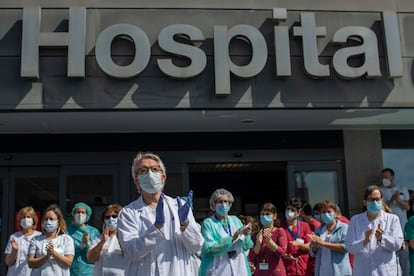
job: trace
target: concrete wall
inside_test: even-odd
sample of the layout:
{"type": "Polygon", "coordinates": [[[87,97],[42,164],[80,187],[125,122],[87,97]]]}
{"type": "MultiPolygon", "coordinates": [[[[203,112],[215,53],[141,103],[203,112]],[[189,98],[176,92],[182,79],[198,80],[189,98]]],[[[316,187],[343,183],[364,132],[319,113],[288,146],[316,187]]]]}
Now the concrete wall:
{"type": "Polygon", "coordinates": [[[380,130],[343,130],[344,144],[345,163],[346,173],[349,210],[352,215],[361,211],[362,211],[363,203],[363,192],[368,185],[381,185],[382,156],[381,135],[380,130]]]}

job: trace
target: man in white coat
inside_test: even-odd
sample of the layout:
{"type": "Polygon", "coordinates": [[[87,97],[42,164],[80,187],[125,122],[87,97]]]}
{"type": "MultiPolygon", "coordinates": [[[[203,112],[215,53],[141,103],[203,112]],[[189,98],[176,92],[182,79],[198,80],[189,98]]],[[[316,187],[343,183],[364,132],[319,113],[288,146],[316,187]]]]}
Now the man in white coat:
{"type": "Polygon", "coordinates": [[[188,199],[185,203],[179,198],[174,199],[164,194],[163,190],[167,176],[165,167],[159,156],[151,153],[138,153],[132,164],[132,173],[137,190],[141,194],[138,199],[125,206],[119,215],[118,224],[118,234],[120,245],[129,261],[125,271],[125,275],[147,275],[161,276],[168,275],[193,276],[197,274],[191,263],[191,256],[201,250],[204,241],[199,226],[195,220],[190,207],[192,200],[192,191],[188,194],[188,199]]]}

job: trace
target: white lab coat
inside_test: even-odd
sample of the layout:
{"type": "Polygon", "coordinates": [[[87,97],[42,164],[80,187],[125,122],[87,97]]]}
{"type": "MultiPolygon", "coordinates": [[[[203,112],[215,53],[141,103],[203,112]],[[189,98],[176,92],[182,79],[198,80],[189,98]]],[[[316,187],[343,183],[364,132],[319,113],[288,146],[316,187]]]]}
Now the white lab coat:
{"type": "Polygon", "coordinates": [[[348,252],[354,254],[354,258],[353,275],[357,276],[376,275],[388,276],[391,275],[397,275],[398,267],[396,256],[396,251],[400,249],[403,242],[403,234],[400,225],[399,218],[394,214],[392,214],[381,211],[380,217],[372,221],[368,220],[367,211],[352,217],[348,230],[345,244],[348,252]],[[377,229],[379,224],[384,231],[381,242],[377,240],[374,233],[369,243],[364,247],[365,232],[370,228],[377,229]]]}
{"type": "Polygon", "coordinates": [[[177,200],[168,196],[164,196],[164,204],[165,224],[159,231],[154,225],[156,216],[155,209],[148,206],[143,202],[142,195],[137,200],[132,202],[123,208],[119,215],[118,224],[118,238],[125,255],[129,261],[124,275],[166,276],[164,275],[178,276],[193,276],[197,274],[192,270],[191,259],[191,254],[195,254],[201,250],[204,240],[201,234],[200,227],[195,220],[191,210],[188,216],[189,220],[189,224],[184,232],[181,232],[178,214],[178,209],[177,200]]]}

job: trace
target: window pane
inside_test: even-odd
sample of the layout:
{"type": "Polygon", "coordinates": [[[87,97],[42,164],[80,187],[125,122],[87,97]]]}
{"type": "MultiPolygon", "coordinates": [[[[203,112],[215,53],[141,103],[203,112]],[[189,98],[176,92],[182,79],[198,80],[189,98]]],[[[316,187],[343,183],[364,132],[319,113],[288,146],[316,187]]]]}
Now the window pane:
{"type": "MultiPolygon", "coordinates": [[[[383,157],[383,168],[390,168],[394,170],[395,174],[395,184],[406,187],[409,189],[414,190],[414,149],[385,149],[382,151],[383,157]]],[[[378,177],[380,177],[380,173],[378,177]]]]}
{"type": "Polygon", "coordinates": [[[100,220],[101,213],[106,205],[113,203],[113,175],[73,175],[67,177],[67,196],[66,203],[67,216],[71,216],[71,211],[74,205],[78,202],[83,202],[89,205],[92,209],[93,213],[88,223],[100,229],[101,229],[102,224],[100,220]]]}
{"type": "MultiPolygon", "coordinates": [[[[56,203],[54,204],[59,204],[58,195],[58,178],[53,176],[49,177],[25,177],[17,176],[15,179],[15,216],[22,207],[28,206],[32,206],[40,217],[42,212],[51,204],[56,203]]],[[[19,230],[18,225],[16,220],[15,223],[15,231],[19,230]]]]}
{"type": "Polygon", "coordinates": [[[338,202],[337,189],[337,171],[295,171],[296,193],[297,196],[300,197],[312,205],[325,200],[331,200],[337,203],[338,202]]]}

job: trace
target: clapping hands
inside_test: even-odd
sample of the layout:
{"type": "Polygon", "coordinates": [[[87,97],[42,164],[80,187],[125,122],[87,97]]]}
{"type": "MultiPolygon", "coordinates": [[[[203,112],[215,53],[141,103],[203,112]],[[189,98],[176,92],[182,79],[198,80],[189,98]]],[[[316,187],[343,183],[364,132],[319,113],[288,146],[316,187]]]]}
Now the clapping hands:
{"type": "Polygon", "coordinates": [[[180,222],[180,223],[182,226],[186,224],[188,224],[188,217],[189,211],[191,207],[193,195],[193,191],[191,190],[190,190],[188,195],[187,200],[183,205],[180,198],[177,198],[178,210],[178,214],[180,222]]]}
{"type": "Polygon", "coordinates": [[[155,226],[159,229],[164,226],[165,222],[164,207],[164,194],[162,193],[158,201],[156,209],[156,215],[155,226]]]}

